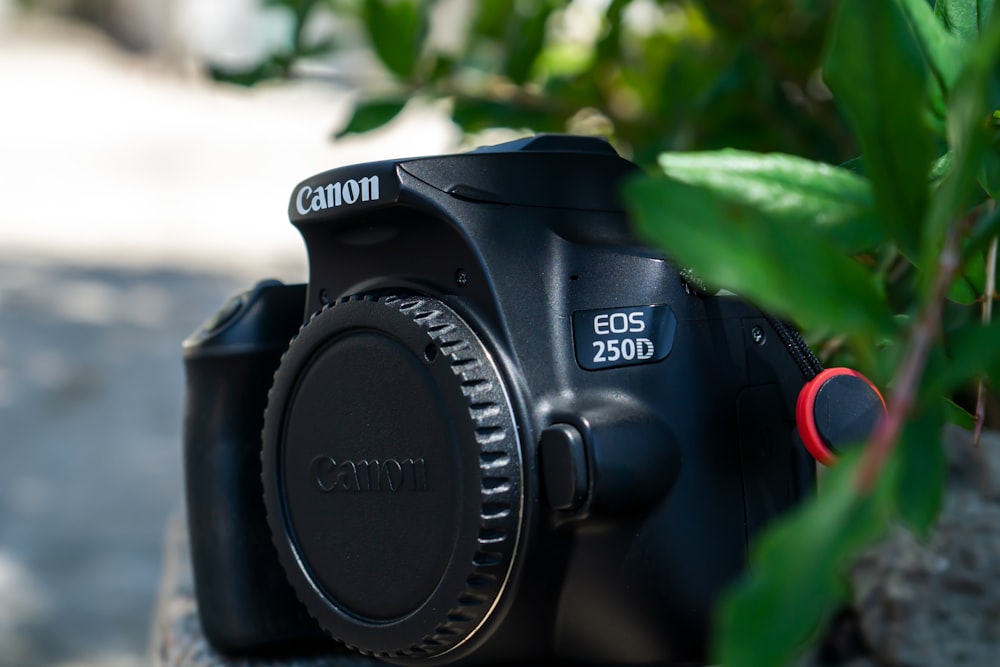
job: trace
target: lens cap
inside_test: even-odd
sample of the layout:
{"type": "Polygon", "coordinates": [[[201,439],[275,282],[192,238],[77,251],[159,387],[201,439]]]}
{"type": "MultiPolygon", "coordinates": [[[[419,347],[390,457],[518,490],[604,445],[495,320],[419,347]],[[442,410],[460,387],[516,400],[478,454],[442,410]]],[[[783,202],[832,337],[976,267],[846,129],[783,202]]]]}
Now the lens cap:
{"type": "Polygon", "coordinates": [[[840,449],[845,446],[862,442],[869,437],[885,414],[886,408],[882,395],[871,381],[859,372],[845,368],[829,368],[818,374],[802,387],[796,404],[796,421],[799,433],[806,448],[815,459],[824,465],[831,466],[835,464],[840,449]]]}
{"type": "Polygon", "coordinates": [[[456,313],[436,299],[413,296],[366,296],[335,303],[312,318],[292,343],[276,375],[265,416],[263,466],[265,501],[274,541],[289,579],[309,611],[332,636],[363,652],[400,663],[453,651],[483,626],[502,593],[513,563],[521,524],[522,492],[520,449],[514,415],[501,375],[480,340],[456,313]]]}

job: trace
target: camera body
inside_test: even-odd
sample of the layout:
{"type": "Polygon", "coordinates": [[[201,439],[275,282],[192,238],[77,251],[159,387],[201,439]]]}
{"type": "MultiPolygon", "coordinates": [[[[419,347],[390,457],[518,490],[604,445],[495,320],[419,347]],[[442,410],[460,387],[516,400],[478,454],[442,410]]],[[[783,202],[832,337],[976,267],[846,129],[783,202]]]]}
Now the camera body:
{"type": "Polygon", "coordinates": [[[206,634],[215,646],[230,653],[336,649],[329,636],[369,656],[399,664],[505,664],[560,660],[606,664],[675,664],[704,661],[710,612],[721,590],[748,567],[748,543],[762,526],[813,492],[816,466],[796,434],[795,403],[807,379],[770,318],[733,295],[707,295],[687,284],[675,265],[632,236],[619,196],[620,185],[638,169],[599,139],[544,135],[463,154],[363,164],[324,172],[294,190],[288,213],[306,241],[310,268],[309,285],[262,284],[238,297],[184,343],[188,385],[185,431],[187,502],[197,597],[206,634]]]}

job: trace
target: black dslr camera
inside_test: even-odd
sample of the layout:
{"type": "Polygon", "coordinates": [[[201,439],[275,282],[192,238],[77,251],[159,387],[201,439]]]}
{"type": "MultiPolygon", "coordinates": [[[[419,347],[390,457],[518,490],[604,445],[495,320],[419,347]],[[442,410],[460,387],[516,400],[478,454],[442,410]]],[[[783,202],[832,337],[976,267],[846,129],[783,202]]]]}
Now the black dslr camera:
{"type": "Polygon", "coordinates": [[[349,649],[399,665],[528,663],[677,664],[704,660],[709,614],[721,590],[747,567],[749,542],[762,526],[813,492],[815,458],[868,431],[883,408],[876,391],[851,371],[823,371],[794,331],[733,296],[705,294],[689,285],[671,262],[633,237],[619,198],[620,183],[638,170],[600,139],[543,135],[458,155],[378,162],[336,169],[308,179],[294,190],[288,212],[305,239],[311,268],[308,286],[264,282],[233,300],[185,342],[187,389],[185,436],[187,503],[197,598],[205,634],[223,652],[244,654],[349,649]]]}

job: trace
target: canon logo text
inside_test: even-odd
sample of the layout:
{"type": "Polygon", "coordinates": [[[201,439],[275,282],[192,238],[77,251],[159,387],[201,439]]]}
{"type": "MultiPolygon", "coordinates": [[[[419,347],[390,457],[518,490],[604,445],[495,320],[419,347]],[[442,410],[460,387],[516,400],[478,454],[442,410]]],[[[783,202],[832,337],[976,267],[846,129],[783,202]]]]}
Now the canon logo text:
{"type": "Polygon", "coordinates": [[[296,210],[301,216],[312,212],[363,202],[375,201],[379,199],[379,179],[377,175],[372,175],[359,180],[351,179],[341,182],[337,182],[314,188],[307,185],[300,188],[295,197],[296,210]]]}
{"type": "Polygon", "coordinates": [[[330,456],[318,456],[310,463],[310,475],[320,490],[325,493],[349,491],[358,492],[375,492],[428,491],[426,463],[423,458],[417,458],[374,460],[336,460],[330,456]]]}

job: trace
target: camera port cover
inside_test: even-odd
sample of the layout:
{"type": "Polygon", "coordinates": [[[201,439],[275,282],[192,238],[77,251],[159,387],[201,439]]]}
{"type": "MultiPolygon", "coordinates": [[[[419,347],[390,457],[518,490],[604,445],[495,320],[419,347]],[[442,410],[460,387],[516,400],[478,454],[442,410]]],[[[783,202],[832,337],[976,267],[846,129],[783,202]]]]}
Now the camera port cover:
{"type": "Polygon", "coordinates": [[[515,418],[502,376],[480,339],[454,311],[436,299],[420,296],[361,296],[334,303],[313,317],[292,342],[276,374],[265,415],[262,456],[264,493],[273,539],[289,580],[309,611],[332,636],[369,655],[404,663],[459,650],[483,627],[497,605],[511,571],[519,539],[523,501],[521,459],[515,418]]]}

